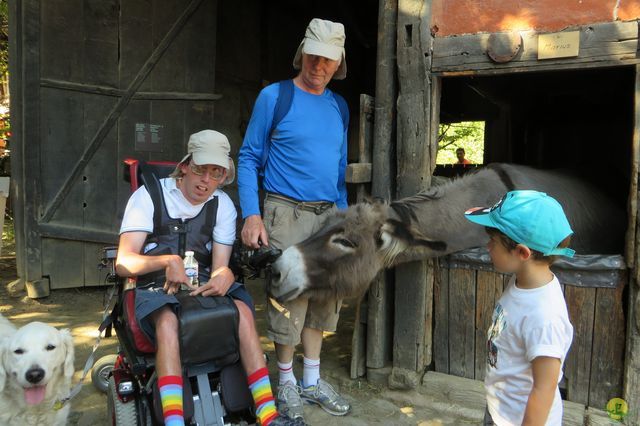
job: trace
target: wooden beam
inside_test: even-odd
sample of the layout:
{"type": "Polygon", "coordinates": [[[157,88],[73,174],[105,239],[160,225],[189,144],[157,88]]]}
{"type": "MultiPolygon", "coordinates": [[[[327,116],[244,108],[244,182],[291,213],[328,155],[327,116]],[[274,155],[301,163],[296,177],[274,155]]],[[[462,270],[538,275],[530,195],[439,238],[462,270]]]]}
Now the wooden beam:
{"type": "Polygon", "coordinates": [[[521,31],[523,41],[522,50],[512,61],[500,64],[492,62],[487,54],[488,41],[491,34],[487,33],[481,34],[464,35],[435,38],[433,57],[433,72],[462,72],[470,70],[506,70],[516,68],[526,68],[530,71],[555,68],[569,64],[582,67],[602,63],[611,63],[623,64],[636,61],[638,30],[638,25],[636,21],[627,22],[611,22],[581,26],[577,28],[570,28],[565,31],[580,31],[580,48],[578,57],[544,60],[537,60],[538,48],[538,31],[521,31]]]}
{"type": "MultiPolygon", "coordinates": [[[[362,299],[357,302],[352,339],[352,354],[350,370],[350,375],[353,380],[366,374],[366,344],[367,338],[368,298],[366,293],[362,299]]],[[[373,112],[374,98],[365,94],[360,94],[359,117],[358,146],[358,159],[362,165],[364,164],[369,165],[369,179],[365,182],[369,182],[371,178],[371,166],[373,127],[373,112]]],[[[357,202],[362,202],[368,196],[367,185],[360,183],[357,186],[357,202]]]]}
{"type": "Polygon", "coordinates": [[[81,227],[49,223],[40,223],[38,228],[42,237],[67,240],[71,240],[81,242],[92,242],[110,245],[116,245],[119,238],[117,233],[94,229],[89,229],[81,227]]]}
{"type": "MultiPolygon", "coordinates": [[[[372,195],[387,200],[391,200],[391,189],[394,181],[393,177],[394,145],[392,140],[396,98],[395,53],[396,27],[398,8],[398,0],[379,0],[376,82],[374,132],[373,138],[372,195]]],[[[389,363],[391,356],[392,312],[393,294],[386,280],[387,273],[382,272],[375,278],[370,287],[368,298],[367,345],[367,368],[383,368],[389,363]]]]}
{"type": "Polygon", "coordinates": [[[16,263],[18,277],[25,278],[26,253],[25,246],[26,242],[25,227],[25,192],[23,186],[25,182],[23,173],[24,169],[22,162],[24,157],[22,152],[24,148],[22,126],[24,114],[22,110],[24,93],[22,73],[23,51],[23,1],[13,1],[8,3],[9,47],[9,56],[11,60],[9,64],[9,76],[11,92],[10,101],[12,128],[11,176],[10,189],[11,202],[13,210],[16,245],[16,263]]]}
{"type": "Polygon", "coordinates": [[[21,21],[22,29],[21,50],[22,56],[18,71],[22,93],[21,107],[17,112],[19,118],[19,137],[16,149],[19,153],[16,163],[18,175],[14,177],[18,184],[16,188],[24,207],[23,227],[20,231],[24,241],[22,245],[23,251],[17,255],[23,257],[24,267],[24,274],[21,278],[28,282],[41,280],[42,276],[42,267],[41,263],[42,253],[41,240],[37,228],[37,223],[42,195],[40,189],[41,182],[40,153],[40,92],[39,88],[40,66],[40,0],[25,0],[18,3],[21,8],[21,21]]]}
{"type": "Polygon", "coordinates": [[[58,192],[46,208],[41,220],[43,222],[48,222],[60,205],[76,180],[100,146],[105,137],[111,130],[139,87],[140,87],[160,59],[192,15],[204,0],[191,0],[183,12],[176,20],[173,25],[138,72],[126,90],[125,94],[116,103],[110,113],[99,128],[78,161],[75,164],[70,174],[58,192]]]}
{"type": "Polygon", "coordinates": [[[347,166],[346,172],[345,179],[347,183],[358,184],[367,183],[371,182],[372,168],[372,163],[352,163],[347,166]]]}
{"type": "MultiPolygon", "coordinates": [[[[430,31],[431,14],[430,3],[420,0],[398,0],[397,46],[398,80],[402,82],[398,95],[397,146],[397,198],[405,197],[427,188],[430,184],[432,169],[431,149],[432,135],[431,122],[432,94],[430,70],[431,62],[432,37],[430,31]]],[[[433,271],[425,260],[399,266],[396,270],[395,317],[394,324],[393,369],[389,385],[405,388],[414,387],[419,381],[419,377],[431,361],[433,302],[433,271]]]]}
{"type": "MultiPolygon", "coordinates": [[[[40,82],[41,87],[53,88],[58,89],[105,96],[117,97],[121,97],[125,95],[126,91],[118,88],[105,86],[50,79],[42,78],[40,82]]],[[[224,97],[220,94],[206,93],[167,92],[158,91],[160,92],[137,92],[132,97],[133,100],[177,100],[200,101],[215,101],[224,97]]]]}
{"type": "MultiPolygon", "coordinates": [[[[640,424],[640,408],[637,403],[640,399],[640,267],[640,253],[638,249],[640,242],[640,233],[636,229],[634,253],[635,261],[634,276],[630,280],[628,298],[627,327],[623,384],[623,397],[629,404],[629,414],[625,420],[630,424],[640,424]]],[[[634,114],[634,146],[632,154],[632,170],[636,171],[631,177],[632,184],[631,189],[636,191],[632,196],[638,197],[637,193],[639,175],[638,174],[639,152],[637,143],[640,138],[640,66],[636,66],[634,114]]]]}

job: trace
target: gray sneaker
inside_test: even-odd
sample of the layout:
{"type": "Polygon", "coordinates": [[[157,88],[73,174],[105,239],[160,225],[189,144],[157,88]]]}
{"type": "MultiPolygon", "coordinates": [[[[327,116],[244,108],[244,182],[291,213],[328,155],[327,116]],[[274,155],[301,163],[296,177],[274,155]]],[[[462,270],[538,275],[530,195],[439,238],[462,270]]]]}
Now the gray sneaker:
{"type": "Polygon", "coordinates": [[[301,391],[301,398],[307,402],[317,404],[328,413],[337,416],[342,416],[348,414],[351,408],[349,403],[340,395],[336,392],[332,386],[320,378],[317,385],[304,388],[301,391]]]}
{"type": "Polygon", "coordinates": [[[296,419],[304,422],[303,409],[303,403],[300,394],[300,387],[290,382],[286,382],[278,387],[277,398],[276,403],[278,411],[281,415],[285,416],[291,419],[296,419]]]}

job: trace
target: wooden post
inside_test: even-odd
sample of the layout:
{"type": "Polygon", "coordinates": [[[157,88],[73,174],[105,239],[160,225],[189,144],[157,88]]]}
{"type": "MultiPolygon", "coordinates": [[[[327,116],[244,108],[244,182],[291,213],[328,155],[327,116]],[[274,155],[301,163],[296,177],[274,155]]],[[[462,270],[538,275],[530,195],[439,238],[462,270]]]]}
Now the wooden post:
{"type": "MultiPolygon", "coordinates": [[[[16,248],[18,271],[22,283],[40,283],[42,275],[41,262],[41,240],[37,225],[39,218],[39,206],[41,202],[40,183],[40,156],[39,152],[40,130],[40,1],[36,0],[13,1],[9,6],[10,18],[10,48],[12,56],[10,76],[12,89],[11,105],[12,117],[12,184],[13,203],[16,232],[16,248]]],[[[48,295],[48,287],[39,289],[38,295],[48,295]]]]}
{"type": "MultiPolygon", "coordinates": [[[[399,0],[398,9],[397,42],[398,79],[401,83],[398,97],[397,154],[397,197],[406,197],[426,188],[430,185],[432,169],[433,142],[431,124],[432,93],[430,72],[432,39],[430,32],[431,13],[429,1],[417,0],[399,0]]],[[[393,370],[389,380],[390,386],[400,388],[413,388],[418,384],[424,370],[431,361],[432,322],[433,312],[433,270],[426,261],[417,261],[396,268],[395,318],[394,325],[393,370]]]]}
{"type": "MultiPolygon", "coordinates": [[[[364,297],[357,303],[352,340],[352,353],[350,375],[352,379],[364,376],[366,373],[366,341],[368,306],[368,298],[365,294],[364,297]]],[[[358,157],[360,165],[370,165],[372,152],[371,148],[373,131],[372,127],[374,115],[374,98],[365,94],[360,94],[360,101],[358,147],[359,155],[358,157]]],[[[367,183],[361,183],[357,185],[357,202],[362,202],[368,196],[367,183]]]]}
{"type": "MultiPolygon", "coordinates": [[[[637,231],[637,225],[635,236],[627,235],[627,245],[630,238],[635,244],[634,250],[627,249],[627,255],[633,254],[635,262],[635,274],[630,280],[627,330],[623,393],[623,397],[629,405],[629,413],[625,420],[627,424],[640,424],[640,407],[638,403],[640,399],[640,270],[638,257],[640,253],[638,249],[640,242],[640,235],[637,231]]],[[[639,168],[640,158],[640,66],[636,65],[634,117],[635,117],[632,151],[632,169],[630,193],[630,207],[637,210],[639,168]]],[[[630,214],[637,217],[637,212],[635,211],[630,214]]]]}
{"type": "MultiPolygon", "coordinates": [[[[379,0],[379,7],[375,110],[372,168],[372,195],[386,200],[391,200],[391,189],[394,182],[392,162],[394,157],[393,133],[396,93],[395,80],[395,48],[397,9],[397,0],[379,0]]],[[[368,296],[367,347],[367,368],[375,370],[386,366],[391,358],[392,308],[393,294],[390,290],[390,286],[385,280],[386,273],[382,272],[372,282],[368,296]]]]}

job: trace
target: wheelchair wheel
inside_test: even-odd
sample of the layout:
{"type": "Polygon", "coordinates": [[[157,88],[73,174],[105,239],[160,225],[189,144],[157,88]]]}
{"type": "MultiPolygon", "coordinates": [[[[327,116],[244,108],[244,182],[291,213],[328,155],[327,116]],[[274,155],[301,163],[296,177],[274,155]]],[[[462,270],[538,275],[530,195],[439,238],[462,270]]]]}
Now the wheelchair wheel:
{"type": "Polygon", "coordinates": [[[94,363],[91,373],[91,380],[93,384],[97,389],[103,393],[107,392],[109,381],[109,376],[114,367],[114,365],[117,359],[117,355],[113,354],[104,356],[94,363]]]}
{"type": "Polygon", "coordinates": [[[136,401],[132,400],[127,403],[123,403],[118,397],[115,387],[115,381],[113,377],[108,378],[107,401],[107,413],[108,425],[119,426],[124,426],[137,425],[137,414],[136,401]]]}

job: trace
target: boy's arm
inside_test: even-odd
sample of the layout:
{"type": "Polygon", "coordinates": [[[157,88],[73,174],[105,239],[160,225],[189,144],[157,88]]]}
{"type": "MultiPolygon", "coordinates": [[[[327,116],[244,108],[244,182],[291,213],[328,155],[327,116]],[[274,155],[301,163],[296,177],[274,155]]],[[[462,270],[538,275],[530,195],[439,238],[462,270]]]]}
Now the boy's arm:
{"type": "Polygon", "coordinates": [[[544,425],[546,422],[553,402],[558,384],[558,378],[561,364],[560,359],[551,357],[541,356],[533,359],[532,364],[533,386],[527,404],[523,421],[523,426],[544,425]]]}

